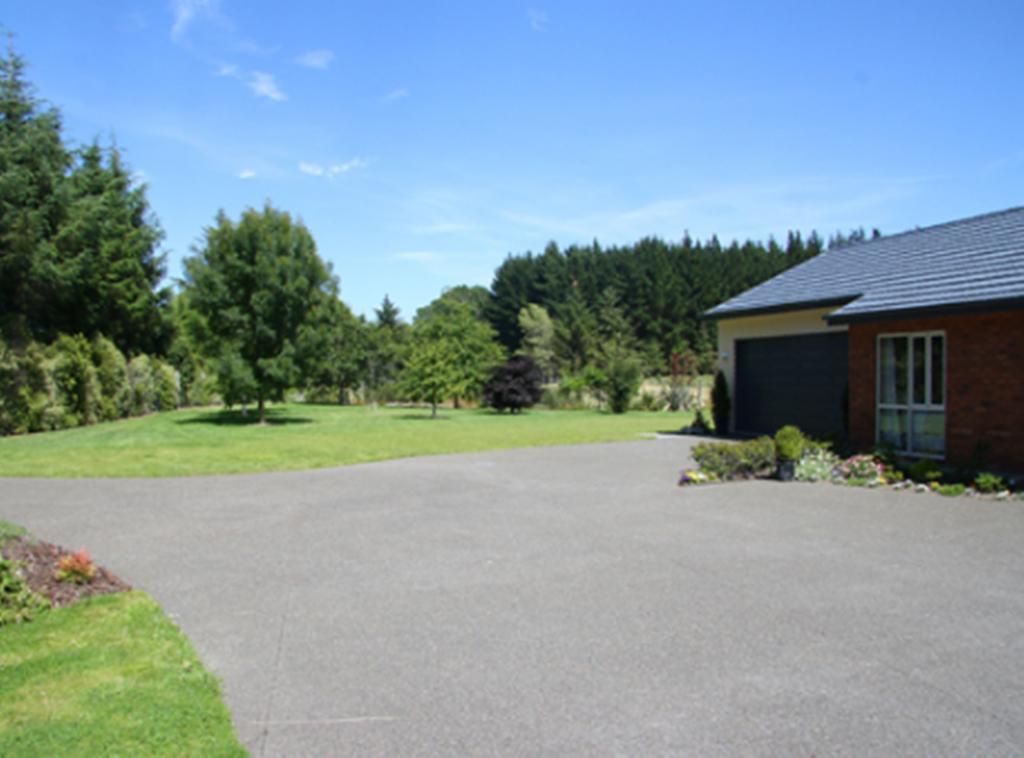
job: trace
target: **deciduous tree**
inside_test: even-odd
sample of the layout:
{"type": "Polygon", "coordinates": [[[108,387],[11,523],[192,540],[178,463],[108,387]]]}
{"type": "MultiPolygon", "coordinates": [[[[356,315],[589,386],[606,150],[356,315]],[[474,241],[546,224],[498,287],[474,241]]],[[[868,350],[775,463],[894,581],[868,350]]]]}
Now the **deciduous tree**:
{"type": "Polygon", "coordinates": [[[248,209],[236,224],[221,211],[214,225],[206,229],[202,246],[185,263],[185,286],[192,305],[201,313],[217,346],[217,358],[224,397],[241,402],[256,400],[260,424],[265,422],[265,402],[281,397],[285,389],[298,379],[297,338],[322,294],[332,292],[332,277],[316,250],[315,242],[305,225],[267,203],[262,210],[248,209]]]}

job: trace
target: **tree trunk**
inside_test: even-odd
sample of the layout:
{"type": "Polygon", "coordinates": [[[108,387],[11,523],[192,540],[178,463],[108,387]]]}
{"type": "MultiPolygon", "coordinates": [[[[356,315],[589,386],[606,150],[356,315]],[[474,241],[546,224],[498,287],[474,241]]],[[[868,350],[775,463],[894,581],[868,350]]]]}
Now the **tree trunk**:
{"type": "Polygon", "coordinates": [[[265,400],[261,395],[258,399],[258,421],[259,425],[266,425],[265,400]]]}
{"type": "Polygon", "coordinates": [[[461,406],[460,405],[460,400],[459,396],[454,396],[453,399],[453,408],[458,410],[461,406]]]}
{"type": "Polygon", "coordinates": [[[431,418],[433,419],[437,417],[437,404],[436,402],[432,402],[432,413],[431,418]]]}

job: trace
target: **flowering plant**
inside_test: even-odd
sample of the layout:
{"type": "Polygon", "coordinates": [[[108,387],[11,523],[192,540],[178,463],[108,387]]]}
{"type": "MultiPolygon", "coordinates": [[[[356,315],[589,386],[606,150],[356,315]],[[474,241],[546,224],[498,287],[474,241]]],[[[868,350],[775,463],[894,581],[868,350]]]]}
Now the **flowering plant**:
{"type": "Polygon", "coordinates": [[[88,551],[83,548],[75,553],[63,555],[57,562],[57,570],[55,575],[58,581],[82,584],[91,582],[96,573],[97,569],[88,551]]]}
{"type": "Polygon", "coordinates": [[[795,472],[795,478],[799,481],[813,482],[830,480],[833,476],[839,462],[839,458],[829,450],[823,449],[818,449],[805,454],[796,465],[795,472]]]}
{"type": "Polygon", "coordinates": [[[679,482],[680,486],[691,484],[702,484],[711,482],[718,478],[713,475],[699,470],[684,470],[681,475],[679,482]]]}
{"type": "Polygon", "coordinates": [[[848,479],[852,478],[857,479],[876,480],[882,477],[884,467],[871,455],[861,454],[850,457],[839,464],[838,472],[842,478],[848,479]]]}

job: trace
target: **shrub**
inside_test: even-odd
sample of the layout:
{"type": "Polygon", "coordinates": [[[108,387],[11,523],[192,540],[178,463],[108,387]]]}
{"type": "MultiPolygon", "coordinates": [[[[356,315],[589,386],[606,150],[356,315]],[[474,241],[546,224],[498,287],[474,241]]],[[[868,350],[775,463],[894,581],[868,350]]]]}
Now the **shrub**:
{"type": "Polygon", "coordinates": [[[25,349],[15,349],[0,340],[0,434],[15,434],[61,428],[62,415],[56,403],[55,392],[49,370],[50,363],[40,345],[31,342],[25,349]]]}
{"type": "Polygon", "coordinates": [[[788,425],[777,430],[774,440],[779,461],[798,461],[802,458],[806,445],[806,439],[801,431],[796,426],[788,425]]]}
{"type": "Polygon", "coordinates": [[[820,447],[806,453],[796,464],[795,473],[795,480],[809,482],[826,481],[831,479],[836,468],[840,462],[838,456],[826,449],[820,447]]]}
{"type": "Polygon", "coordinates": [[[131,415],[143,415],[150,412],[171,410],[176,408],[179,395],[178,376],[176,371],[169,365],[161,360],[144,355],[140,355],[133,358],[128,365],[128,374],[131,391],[131,415]]]}
{"type": "Polygon", "coordinates": [[[635,409],[641,411],[653,412],[660,411],[665,406],[665,402],[656,394],[648,391],[644,391],[638,397],[634,404],[635,409]]]}
{"type": "Polygon", "coordinates": [[[667,406],[669,410],[674,412],[679,410],[687,404],[688,396],[688,390],[686,386],[676,378],[673,378],[667,387],[663,392],[662,404],[667,406]]]}
{"type": "Polygon", "coordinates": [[[107,421],[125,417],[130,414],[132,394],[128,379],[127,361],[124,356],[112,341],[102,336],[96,336],[91,343],[92,358],[100,391],[98,419],[107,421]]]}
{"type": "Polygon", "coordinates": [[[128,365],[128,375],[131,393],[130,415],[135,416],[145,415],[153,406],[153,394],[152,371],[149,357],[145,355],[140,355],[131,359],[128,365]]]}
{"type": "Polygon", "coordinates": [[[62,426],[69,427],[94,423],[98,419],[101,393],[96,371],[92,361],[92,351],[90,343],[81,335],[60,335],[50,348],[52,378],[62,415],[62,426]]]}
{"type": "Polygon", "coordinates": [[[495,370],[489,382],[485,387],[483,396],[485,404],[499,411],[508,410],[515,413],[522,409],[531,407],[539,401],[543,393],[542,386],[543,374],[535,361],[531,356],[520,355],[513,357],[495,370]]]}
{"type": "Polygon", "coordinates": [[[0,556],[0,627],[8,624],[21,623],[32,620],[37,614],[49,608],[50,604],[48,600],[31,591],[17,572],[17,567],[15,563],[0,556]]]}
{"type": "Polygon", "coordinates": [[[58,561],[55,577],[58,581],[82,584],[91,582],[97,570],[88,551],[83,548],[75,553],[63,555],[58,561]]]}
{"type": "Polygon", "coordinates": [[[717,434],[723,435],[728,432],[731,413],[731,400],[727,381],[723,372],[718,370],[715,378],[711,394],[712,414],[717,434]]]}
{"type": "Polygon", "coordinates": [[[939,480],[942,476],[942,472],[934,462],[926,459],[920,459],[913,463],[908,469],[907,474],[912,481],[920,483],[930,483],[939,480]]]}
{"type": "Polygon", "coordinates": [[[156,358],[151,358],[151,378],[153,385],[153,411],[167,411],[177,409],[179,394],[179,379],[176,370],[168,364],[156,358]]]}
{"type": "Polygon", "coordinates": [[[618,414],[625,413],[629,408],[630,402],[640,386],[642,374],[639,362],[631,357],[615,357],[609,361],[603,370],[590,365],[584,371],[589,386],[603,396],[612,412],[618,414]]]}
{"type": "Polygon", "coordinates": [[[740,479],[767,475],[774,470],[776,459],[775,443],[769,436],[737,443],[705,442],[696,445],[692,452],[693,457],[703,471],[722,479],[740,479]]]}
{"type": "Polygon", "coordinates": [[[966,491],[965,485],[958,483],[942,485],[934,486],[934,491],[941,495],[948,497],[957,497],[963,495],[966,491]]]}
{"type": "Polygon", "coordinates": [[[1007,489],[1005,481],[997,475],[984,472],[977,475],[974,482],[974,488],[979,492],[989,494],[1000,492],[1007,489]]]}

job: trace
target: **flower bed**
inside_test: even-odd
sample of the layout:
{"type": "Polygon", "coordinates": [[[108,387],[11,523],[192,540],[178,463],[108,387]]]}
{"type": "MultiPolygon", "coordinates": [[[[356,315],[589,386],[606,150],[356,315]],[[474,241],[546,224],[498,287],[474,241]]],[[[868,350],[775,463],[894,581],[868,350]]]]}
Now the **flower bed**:
{"type": "Polygon", "coordinates": [[[805,437],[794,427],[783,427],[775,438],[765,437],[739,442],[703,442],[694,447],[692,455],[699,468],[682,471],[679,485],[696,485],[722,481],[776,477],[783,465],[789,465],[789,476],[799,482],[825,482],[846,486],[883,487],[918,493],[934,493],[949,497],[981,497],[997,500],[1024,500],[1024,490],[1015,491],[1017,483],[988,472],[980,472],[972,476],[957,475],[947,476],[934,461],[924,460],[897,462],[882,454],[859,454],[843,459],[836,455],[827,444],[819,443],[805,437]]]}

